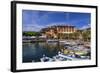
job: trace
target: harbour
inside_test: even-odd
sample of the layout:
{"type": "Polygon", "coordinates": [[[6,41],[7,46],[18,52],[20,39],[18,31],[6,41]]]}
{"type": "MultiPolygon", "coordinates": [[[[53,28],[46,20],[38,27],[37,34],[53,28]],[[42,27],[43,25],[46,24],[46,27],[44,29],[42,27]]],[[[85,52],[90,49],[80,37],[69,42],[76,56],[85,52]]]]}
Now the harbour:
{"type": "Polygon", "coordinates": [[[30,62],[49,62],[62,61],[66,61],[81,60],[87,60],[91,59],[91,57],[89,53],[90,53],[90,48],[88,48],[81,44],[80,46],[78,43],[74,43],[62,41],[58,42],[58,41],[49,40],[48,42],[42,42],[28,43],[23,43],[23,62],[27,63],[30,62]]]}

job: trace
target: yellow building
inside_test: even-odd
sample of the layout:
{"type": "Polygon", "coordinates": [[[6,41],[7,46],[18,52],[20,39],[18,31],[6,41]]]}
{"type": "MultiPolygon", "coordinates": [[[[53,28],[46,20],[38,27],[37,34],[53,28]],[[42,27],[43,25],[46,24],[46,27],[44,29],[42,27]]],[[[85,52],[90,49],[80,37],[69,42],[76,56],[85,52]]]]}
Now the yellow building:
{"type": "Polygon", "coordinates": [[[58,35],[61,34],[69,34],[75,32],[76,32],[75,26],[63,25],[55,25],[57,26],[52,26],[45,28],[42,29],[42,35],[44,35],[49,38],[58,38],[58,35]]]}

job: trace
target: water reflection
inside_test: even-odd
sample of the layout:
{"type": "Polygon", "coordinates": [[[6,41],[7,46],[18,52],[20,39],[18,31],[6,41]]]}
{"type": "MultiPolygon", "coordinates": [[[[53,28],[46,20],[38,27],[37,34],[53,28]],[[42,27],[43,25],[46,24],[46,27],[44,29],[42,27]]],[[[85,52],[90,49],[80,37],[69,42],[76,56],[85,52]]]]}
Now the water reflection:
{"type": "Polygon", "coordinates": [[[70,60],[77,60],[75,59],[80,60],[91,59],[91,49],[89,48],[87,48],[83,45],[76,45],[78,44],[74,45],[70,44],[71,45],[67,44],[63,44],[58,42],[53,42],[49,43],[45,42],[37,42],[33,43],[23,43],[23,61],[24,63],[31,62],[38,62],[46,60],[44,59],[47,58],[47,60],[52,61],[57,61],[55,60],[60,61],[64,61],[70,59],[68,60],[72,59],[70,60]],[[44,58],[43,56],[44,54],[44,58]]]}
{"type": "Polygon", "coordinates": [[[49,57],[51,57],[55,56],[58,52],[59,50],[60,52],[60,47],[62,47],[58,45],[60,44],[56,42],[55,43],[51,43],[41,42],[38,42],[34,43],[23,43],[23,62],[30,62],[35,61],[36,62],[40,62],[40,58],[44,57],[43,56],[43,54],[44,54],[49,57]]]}

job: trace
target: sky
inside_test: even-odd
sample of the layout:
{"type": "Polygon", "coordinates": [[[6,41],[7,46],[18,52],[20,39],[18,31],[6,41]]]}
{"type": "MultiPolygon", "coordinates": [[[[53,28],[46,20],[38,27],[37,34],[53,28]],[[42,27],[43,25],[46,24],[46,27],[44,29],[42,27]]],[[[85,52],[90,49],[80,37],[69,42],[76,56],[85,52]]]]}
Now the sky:
{"type": "Polygon", "coordinates": [[[90,13],[86,13],[72,12],[62,12],[48,11],[43,11],[29,10],[23,10],[22,13],[22,25],[23,31],[39,31],[43,28],[50,26],[57,25],[72,25],[76,27],[78,29],[84,29],[90,27],[91,18],[91,14],[90,13]]]}

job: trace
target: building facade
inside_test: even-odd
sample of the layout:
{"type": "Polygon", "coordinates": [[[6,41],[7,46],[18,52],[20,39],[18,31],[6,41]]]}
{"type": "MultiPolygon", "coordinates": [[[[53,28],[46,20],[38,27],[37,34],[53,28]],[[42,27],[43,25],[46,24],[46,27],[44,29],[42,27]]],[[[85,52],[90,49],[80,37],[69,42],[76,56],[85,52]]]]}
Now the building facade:
{"type": "Polygon", "coordinates": [[[49,38],[58,38],[59,35],[65,34],[69,34],[75,32],[76,32],[76,30],[75,26],[63,25],[59,25],[55,26],[51,26],[46,28],[44,28],[41,30],[42,34],[43,35],[44,35],[49,38]]]}

